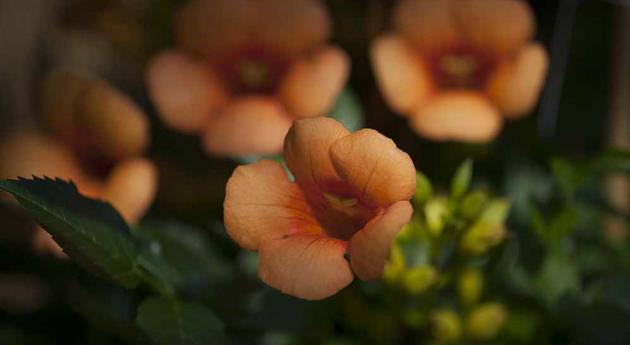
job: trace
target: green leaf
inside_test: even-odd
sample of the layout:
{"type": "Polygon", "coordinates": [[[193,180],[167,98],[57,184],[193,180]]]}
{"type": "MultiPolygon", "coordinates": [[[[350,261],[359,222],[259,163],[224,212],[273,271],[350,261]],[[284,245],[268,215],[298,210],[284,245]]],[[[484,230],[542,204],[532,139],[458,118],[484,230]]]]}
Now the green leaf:
{"type": "Polygon", "coordinates": [[[431,198],[433,194],[432,187],[430,180],[421,172],[417,171],[416,174],[416,191],[412,199],[419,205],[421,205],[427,201],[431,198]]]}
{"type": "Polygon", "coordinates": [[[181,287],[199,286],[206,287],[208,284],[226,281],[232,273],[228,263],[220,254],[218,250],[209,240],[202,230],[176,222],[151,221],[141,225],[136,231],[148,240],[147,251],[156,257],[154,266],[162,270],[161,276],[172,284],[181,287]]]}
{"type": "Polygon", "coordinates": [[[565,255],[558,253],[551,252],[546,258],[540,270],[536,281],[538,288],[538,292],[543,299],[549,306],[553,306],[562,296],[573,293],[577,293],[580,288],[579,277],[579,273],[575,262],[565,255]]]}
{"type": "Polygon", "coordinates": [[[556,181],[559,186],[563,196],[568,200],[572,199],[575,191],[578,187],[580,183],[579,177],[577,173],[576,167],[572,166],[569,162],[563,159],[559,158],[553,158],[551,161],[551,169],[556,181]]]}
{"type": "Polygon", "coordinates": [[[331,111],[329,117],[333,118],[340,122],[349,130],[354,132],[360,129],[364,126],[364,119],[363,110],[357,97],[350,88],[345,88],[340,94],[335,105],[331,111]]]}
{"type": "Polygon", "coordinates": [[[0,180],[0,188],[13,195],[27,211],[44,229],[48,231],[67,254],[88,270],[117,282],[127,288],[134,288],[141,282],[136,259],[138,254],[128,226],[120,215],[110,204],[81,196],[74,184],[60,179],[40,178],[36,177],[32,179],[0,180]]]}
{"type": "Polygon", "coordinates": [[[139,307],[136,323],[156,345],[174,345],[181,344],[192,345],[225,344],[226,340],[223,331],[223,324],[212,311],[203,305],[189,303],[157,296],[146,299],[139,307]]]}
{"type": "Polygon", "coordinates": [[[451,185],[451,194],[454,199],[458,199],[464,195],[468,189],[471,181],[473,168],[473,164],[472,160],[468,159],[461,164],[457,170],[452,180],[451,185]]]}

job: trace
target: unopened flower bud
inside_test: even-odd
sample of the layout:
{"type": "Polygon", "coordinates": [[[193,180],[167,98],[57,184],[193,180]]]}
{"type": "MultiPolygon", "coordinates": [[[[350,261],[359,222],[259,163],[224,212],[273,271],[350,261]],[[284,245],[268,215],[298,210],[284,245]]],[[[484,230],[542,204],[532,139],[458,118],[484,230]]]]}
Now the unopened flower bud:
{"type": "Polygon", "coordinates": [[[425,212],[427,225],[431,233],[436,236],[440,234],[444,226],[444,217],[446,213],[447,209],[447,203],[445,199],[441,198],[435,198],[428,201],[425,206],[424,209],[425,212]]]}
{"type": "Polygon", "coordinates": [[[435,339],[440,343],[455,343],[461,337],[461,322],[458,315],[454,311],[446,309],[438,310],[431,313],[431,322],[435,339]]]}
{"type": "Polygon", "coordinates": [[[436,278],[437,274],[436,270],[430,266],[420,266],[418,267],[414,267],[404,272],[403,281],[404,288],[411,294],[420,294],[427,290],[434,282],[436,278]]]}
{"type": "Polygon", "coordinates": [[[405,261],[404,254],[402,250],[398,244],[394,243],[391,248],[390,259],[386,262],[383,273],[383,278],[387,283],[393,284],[399,281],[403,274],[405,269],[405,261]]]}
{"type": "Polygon", "coordinates": [[[481,271],[477,269],[465,269],[459,276],[457,282],[457,289],[460,300],[463,304],[468,305],[475,303],[479,300],[483,289],[483,277],[481,271]]]}
{"type": "Polygon", "coordinates": [[[469,219],[474,219],[478,217],[482,211],[488,200],[488,194],[484,191],[479,190],[470,193],[466,195],[463,199],[461,203],[460,210],[462,217],[469,219]]]}
{"type": "Polygon", "coordinates": [[[482,221],[478,221],[467,230],[460,243],[460,247],[463,252],[470,255],[479,255],[485,253],[490,248],[500,243],[505,237],[505,229],[503,225],[482,221]]]}
{"type": "Polygon", "coordinates": [[[474,339],[483,341],[493,339],[498,333],[502,327],[507,317],[507,311],[505,307],[498,303],[488,303],[480,306],[471,311],[466,320],[466,331],[468,336],[474,339]]]}

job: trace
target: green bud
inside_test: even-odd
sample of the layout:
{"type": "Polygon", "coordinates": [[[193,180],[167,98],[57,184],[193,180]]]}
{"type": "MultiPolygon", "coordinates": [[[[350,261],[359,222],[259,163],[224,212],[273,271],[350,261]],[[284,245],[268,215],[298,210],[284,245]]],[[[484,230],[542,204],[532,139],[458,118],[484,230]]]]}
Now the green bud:
{"type": "Polygon", "coordinates": [[[460,273],[458,277],[457,284],[457,289],[460,300],[464,305],[470,305],[476,303],[479,299],[481,295],[483,288],[483,276],[480,270],[476,269],[469,268],[460,273]]]}
{"type": "Polygon", "coordinates": [[[403,252],[400,246],[396,243],[394,243],[391,248],[390,259],[386,262],[383,273],[383,279],[390,284],[394,284],[400,280],[405,271],[405,260],[403,252]]]}
{"type": "Polygon", "coordinates": [[[422,204],[428,200],[432,197],[432,186],[430,181],[423,173],[416,171],[416,191],[414,195],[413,199],[418,205],[422,204]]]}
{"type": "Polygon", "coordinates": [[[466,319],[466,331],[468,336],[476,340],[485,341],[495,338],[496,336],[503,326],[507,317],[507,311],[505,307],[498,303],[486,303],[472,310],[466,319]]]}
{"type": "Polygon", "coordinates": [[[509,202],[504,199],[493,199],[487,206],[483,211],[479,218],[479,219],[489,223],[500,224],[504,224],[509,212],[510,206],[509,202]]]}
{"type": "Polygon", "coordinates": [[[461,164],[457,170],[452,180],[451,185],[451,193],[453,198],[457,199],[464,195],[464,193],[468,190],[471,181],[473,168],[473,164],[472,160],[468,159],[461,164]]]}
{"type": "Polygon", "coordinates": [[[433,198],[428,201],[425,206],[424,209],[427,225],[428,228],[432,235],[437,236],[440,234],[444,226],[444,217],[448,209],[447,201],[443,198],[433,198]]]}
{"type": "Polygon", "coordinates": [[[465,253],[471,255],[479,255],[485,253],[490,248],[502,242],[505,237],[506,233],[505,229],[503,225],[484,221],[478,221],[470,227],[464,235],[460,243],[460,249],[465,253]]]}
{"type": "Polygon", "coordinates": [[[478,217],[484,208],[488,200],[488,194],[484,191],[478,190],[470,193],[465,196],[461,203],[460,208],[460,212],[463,218],[468,219],[474,219],[478,217]]]}
{"type": "Polygon", "coordinates": [[[442,309],[431,312],[431,322],[435,339],[440,343],[453,343],[457,342],[461,335],[461,322],[458,315],[454,311],[446,309],[442,309]]]}
{"type": "Polygon", "coordinates": [[[406,291],[410,293],[415,295],[420,294],[427,290],[434,282],[436,278],[437,274],[436,270],[431,266],[417,266],[419,267],[414,267],[406,271],[403,276],[403,285],[406,291]]]}

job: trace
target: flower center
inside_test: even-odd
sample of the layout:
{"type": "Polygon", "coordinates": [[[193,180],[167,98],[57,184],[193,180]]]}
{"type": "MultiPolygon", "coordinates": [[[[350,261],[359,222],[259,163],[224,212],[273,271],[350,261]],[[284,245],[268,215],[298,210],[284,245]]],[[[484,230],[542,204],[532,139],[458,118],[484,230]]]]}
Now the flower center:
{"type": "Polygon", "coordinates": [[[233,51],[226,54],[218,60],[215,66],[220,75],[234,93],[274,93],[286,71],[288,64],[288,60],[273,54],[270,50],[258,45],[252,44],[233,51]]]}
{"type": "Polygon", "coordinates": [[[483,88],[487,82],[491,73],[496,67],[496,57],[487,54],[476,49],[464,46],[460,46],[443,51],[430,57],[429,62],[434,79],[439,86],[443,88],[456,89],[474,89],[483,88]]]}
{"type": "Polygon", "coordinates": [[[333,185],[328,185],[321,190],[319,186],[305,189],[307,198],[313,209],[314,215],[327,235],[331,237],[343,240],[348,240],[379,212],[379,210],[361,198],[359,193],[343,183],[336,183],[333,185]]]}

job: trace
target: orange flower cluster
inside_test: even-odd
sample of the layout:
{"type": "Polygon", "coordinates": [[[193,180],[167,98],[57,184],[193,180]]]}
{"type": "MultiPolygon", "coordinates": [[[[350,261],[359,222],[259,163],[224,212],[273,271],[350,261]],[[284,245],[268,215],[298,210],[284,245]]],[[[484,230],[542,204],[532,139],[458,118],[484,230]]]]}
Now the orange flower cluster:
{"type": "Polygon", "coordinates": [[[526,115],[536,103],[545,78],[548,62],[546,51],[540,44],[531,41],[535,28],[533,15],[526,2],[518,0],[402,0],[395,9],[393,16],[394,32],[378,37],[373,43],[371,53],[375,72],[385,99],[393,110],[408,118],[411,126],[419,135],[438,141],[452,140],[479,143],[490,141],[500,132],[504,118],[512,119],[526,115]]]}
{"type": "Polygon", "coordinates": [[[326,44],[330,33],[330,22],[325,8],[316,0],[190,0],[175,16],[175,34],[180,47],[162,52],[155,57],[148,68],[147,79],[150,94],[165,125],[183,132],[201,134],[206,152],[220,156],[240,156],[276,153],[282,149],[282,141],[293,119],[323,115],[330,109],[346,81],[350,64],[345,53],[337,47],[326,44]]]}
{"type": "Polygon", "coordinates": [[[338,122],[329,118],[295,120],[284,141],[284,158],[289,169],[295,177],[295,183],[289,180],[283,167],[277,162],[264,160],[237,168],[227,183],[224,207],[224,221],[229,234],[242,248],[260,252],[259,275],[264,282],[286,293],[305,299],[321,299],[332,295],[353,281],[353,272],[362,280],[373,280],[380,277],[393,240],[401,229],[411,218],[412,208],[409,200],[415,191],[416,178],[413,162],[407,154],[397,148],[393,141],[370,128],[351,133],[338,122]]]}
{"type": "MultiPolygon", "coordinates": [[[[58,177],[71,180],[76,184],[80,192],[91,197],[101,198],[113,204],[128,222],[135,223],[143,216],[153,200],[157,185],[157,173],[153,163],[140,157],[149,143],[149,126],[144,112],[129,98],[103,81],[65,69],[59,69],[50,73],[43,83],[40,97],[41,121],[49,133],[35,129],[26,129],[15,131],[0,140],[0,178],[9,178],[37,176],[58,177]]],[[[36,247],[62,254],[61,250],[41,228],[35,238],[36,247]]]]}

